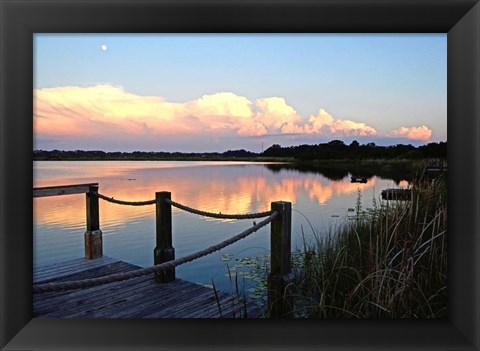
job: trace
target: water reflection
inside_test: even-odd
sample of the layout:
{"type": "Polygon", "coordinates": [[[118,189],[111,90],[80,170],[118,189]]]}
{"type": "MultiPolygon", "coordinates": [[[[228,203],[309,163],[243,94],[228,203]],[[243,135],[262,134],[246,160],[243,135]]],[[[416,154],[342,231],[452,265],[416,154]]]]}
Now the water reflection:
{"type": "Polygon", "coordinates": [[[381,162],[365,164],[357,161],[348,161],[343,163],[333,162],[334,163],[316,164],[303,163],[297,164],[270,164],[265,166],[274,172],[279,172],[282,170],[289,170],[303,173],[318,174],[322,175],[322,176],[334,181],[343,179],[351,174],[369,179],[375,176],[393,180],[397,185],[403,180],[412,178],[411,170],[409,170],[409,167],[405,167],[405,162],[393,163],[386,165],[381,162]]]}
{"type": "MultiPolygon", "coordinates": [[[[47,179],[36,179],[37,186],[62,185],[92,181],[91,176],[94,171],[100,173],[94,180],[100,183],[99,192],[115,199],[130,201],[141,201],[155,199],[155,191],[171,191],[173,200],[189,206],[211,212],[234,213],[258,212],[268,210],[272,201],[291,201],[293,206],[306,197],[320,207],[336,196],[355,193],[375,186],[377,178],[371,178],[365,183],[351,183],[348,177],[333,182],[324,176],[293,172],[275,173],[261,165],[255,164],[244,165],[216,164],[200,167],[188,167],[168,168],[158,161],[158,167],[153,167],[152,163],[145,162],[147,167],[120,168],[117,162],[112,162],[112,166],[97,170],[95,165],[80,161],[74,176],[71,172],[66,178],[62,173],[63,167],[60,161],[60,169],[58,177],[51,176],[47,179]]],[[[85,214],[85,195],[66,195],[53,197],[34,199],[34,217],[36,225],[76,226],[85,214]]],[[[106,222],[118,225],[153,212],[153,205],[133,208],[109,204],[101,200],[101,223],[106,222]]],[[[72,172],[72,163],[69,167],[72,172]]]]}
{"type": "MultiPolygon", "coordinates": [[[[310,224],[316,229],[326,227],[344,219],[348,208],[356,206],[357,192],[361,191],[364,208],[370,206],[375,193],[393,185],[393,181],[373,176],[365,183],[352,183],[348,174],[340,179],[333,180],[317,172],[306,172],[285,168],[272,170],[272,165],[252,163],[210,162],[100,162],[92,161],[80,162],[44,161],[34,163],[34,187],[98,182],[100,193],[120,200],[139,201],[154,199],[156,191],[171,191],[173,200],[204,211],[228,213],[245,213],[269,210],[271,201],[292,201],[292,248],[300,247],[304,234],[311,235],[310,224]]],[[[33,198],[34,220],[34,265],[42,265],[71,259],[83,256],[83,233],[85,229],[85,194],[33,198]]],[[[155,245],[155,205],[135,207],[113,204],[100,200],[100,224],[104,238],[104,254],[141,266],[150,266],[153,262],[153,249],[155,245]]],[[[226,239],[252,226],[252,221],[217,220],[198,216],[173,208],[173,239],[177,257],[181,257],[226,239]]],[[[245,257],[268,254],[269,250],[269,226],[219,252],[178,268],[177,275],[181,278],[204,284],[211,284],[212,276],[219,290],[229,291],[229,280],[224,277],[226,263],[221,260],[221,255],[227,253],[245,257]]]]}

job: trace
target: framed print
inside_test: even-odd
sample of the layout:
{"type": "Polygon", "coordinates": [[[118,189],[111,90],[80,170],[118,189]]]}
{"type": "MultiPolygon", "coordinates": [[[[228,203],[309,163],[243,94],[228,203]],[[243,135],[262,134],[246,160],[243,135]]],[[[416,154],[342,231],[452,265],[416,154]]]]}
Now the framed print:
{"type": "MultiPolygon", "coordinates": [[[[477,1],[313,1],[259,2],[219,1],[25,1],[1,1],[1,219],[1,349],[279,349],[451,349],[476,350],[480,348],[479,230],[480,50],[480,6],[477,1]],[[342,158],[351,150],[392,150],[368,142],[385,140],[414,143],[400,155],[426,153],[445,154],[448,128],[448,193],[442,193],[431,223],[426,221],[422,230],[431,226],[429,243],[446,235],[448,205],[448,238],[436,247],[417,246],[417,259],[428,256],[433,264],[440,264],[444,270],[423,280],[434,291],[423,297],[421,288],[393,301],[375,300],[376,313],[360,313],[366,300],[351,292],[341,299],[362,307],[349,317],[324,307],[320,313],[296,310],[295,318],[201,319],[210,306],[199,307],[205,288],[215,292],[215,299],[207,299],[212,306],[224,304],[218,291],[233,287],[231,271],[240,269],[225,251],[214,257],[224,268],[215,280],[200,271],[180,270],[182,278],[200,283],[187,289],[194,291],[180,306],[169,306],[170,315],[146,308],[143,314],[109,315],[99,301],[116,298],[109,291],[97,292],[77,303],[89,305],[92,316],[77,308],[68,313],[69,298],[37,301],[38,289],[55,289],[63,284],[50,272],[38,273],[38,265],[48,263],[55,251],[37,250],[37,230],[49,236],[57,223],[76,229],[86,221],[85,252],[86,259],[112,255],[124,261],[106,264],[117,278],[148,265],[173,263],[204,246],[187,246],[194,238],[180,239],[164,223],[173,218],[183,234],[191,230],[202,236],[199,225],[162,204],[190,211],[189,205],[219,218],[228,213],[260,212],[267,215],[279,239],[270,249],[290,261],[289,202],[272,202],[272,207],[240,205],[247,189],[258,188],[261,176],[251,164],[245,177],[233,166],[225,176],[207,167],[183,169],[169,166],[157,174],[150,157],[176,163],[173,157],[191,157],[190,163],[212,158],[218,168],[219,160],[244,159],[258,155],[284,157],[305,139],[319,148],[294,155],[297,159],[312,160],[312,154],[342,158]],[[389,82],[377,96],[395,95],[393,87],[409,87],[410,101],[425,119],[411,117],[395,103],[402,98],[378,99],[378,109],[397,110],[384,129],[370,119],[353,119],[365,102],[337,80],[348,70],[365,83],[375,74],[389,82]],[[64,205],[54,213],[31,199],[33,185],[34,197],[69,193],[87,193],[87,213],[81,224],[69,220],[77,210],[64,205]],[[132,222],[146,221],[145,237],[125,219],[131,214],[113,208],[114,204],[156,205],[156,216],[131,215],[132,222]],[[105,150],[78,168],[48,169],[46,162],[39,168],[38,159],[93,157],[81,150],[105,150]],[[104,159],[144,157],[147,165],[120,172],[105,166],[104,159]],[[305,67],[316,64],[337,66],[321,73],[325,85],[309,85],[305,67]],[[330,90],[344,91],[328,103],[340,107],[339,117],[326,111],[316,96],[330,90]],[[131,233],[127,251],[111,240],[114,229],[122,226],[131,233]],[[226,195],[221,207],[203,200],[219,186],[226,195]],[[426,51],[431,55],[416,72],[409,64],[409,59],[426,51]],[[83,180],[74,187],[52,189],[48,180],[83,180]],[[154,94],[138,76],[148,75],[167,95],[154,94]],[[380,50],[357,39],[381,37],[388,44],[380,50]],[[99,62],[95,80],[82,67],[81,61],[99,62]],[[288,82],[298,91],[286,100],[277,87],[288,82]],[[288,101],[294,101],[315,101],[317,113],[288,101]],[[122,124],[114,124],[107,113],[124,110],[122,124]],[[242,151],[238,136],[248,137],[251,149],[242,151]],[[98,199],[110,202],[100,205],[111,218],[98,216],[98,199]],[[149,251],[148,262],[134,252],[134,247],[149,251]],[[78,150],[72,154],[40,151],[67,148],[78,150]],[[439,142],[435,151],[420,148],[428,141],[439,142]],[[421,39],[414,45],[403,45],[400,37],[421,39]],[[154,120],[151,110],[176,119],[154,120]],[[147,154],[158,147],[160,135],[164,154],[147,154]],[[238,92],[228,86],[228,74],[238,85],[238,92]],[[58,113],[74,116],[66,122],[55,117],[58,113]],[[38,219],[47,214],[55,218],[38,225],[38,219]],[[95,183],[95,172],[104,175],[99,187],[95,183]],[[216,178],[212,189],[201,179],[216,178]],[[310,40],[316,40],[317,51],[309,51],[310,40]],[[381,56],[397,64],[382,66],[381,56]],[[286,64],[299,70],[281,73],[286,64]],[[297,92],[319,88],[317,95],[297,92]],[[188,135],[181,143],[170,136],[188,135]],[[159,66],[167,67],[161,75],[155,74],[159,66]],[[423,78],[426,71],[440,79],[423,78]],[[121,193],[130,183],[135,191],[121,193]],[[440,63],[431,57],[443,52],[440,63]],[[128,261],[135,267],[121,271],[128,261]],[[415,84],[423,84],[424,90],[415,90],[415,84]],[[276,144],[290,140],[284,149],[276,144]],[[407,310],[391,311],[406,304],[407,310]],[[142,57],[157,58],[144,63],[142,57]],[[357,107],[349,111],[347,101],[357,107]],[[119,63],[130,55],[135,59],[119,63]],[[119,78],[111,85],[112,74],[119,78]],[[367,71],[374,65],[379,71],[367,71]]],[[[378,193],[390,183],[403,184],[398,172],[370,174],[357,161],[347,170],[331,169],[316,172],[326,179],[321,192],[295,185],[296,207],[308,221],[310,202],[301,207],[301,198],[321,206],[330,219],[340,217],[326,205],[325,192],[336,202],[355,201],[356,189],[377,185],[378,193]]],[[[269,317],[285,316],[290,299],[274,299],[274,286],[285,295],[293,279],[283,260],[277,267],[271,259],[272,275],[267,278],[269,317]]],[[[64,236],[61,248],[66,260],[80,248],[83,256],[83,238],[64,236]]],[[[269,164],[262,168],[271,183],[289,171],[286,164],[269,164]]],[[[358,224],[375,210],[363,211],[360,189],[356,207],[345,211],[358,224]]],[[[233,230],[223,233],[208,224],[208,230],[216,235],[211,247],[241,231],[225,218],[233,230]]],[[[176,279],[172,266],[155,277],[162,282],[176,279]]],[[[384,198],[395,196],[409,196],[408,189],[389,189],[384,198]]],[[[275,192],[276,200],[291,201],[290,192],[275,192]]],[[[259,312],[246,303],[237,316],[259,312]]],[[[260,228],[262,219],[252,218],[248,222],[260,228]]],[[[253,240],[244,251],[264,244],[253,240]]],[[[116,292],[128,296],[127,284],[116,292]]],[[[405,245],[392,262],[410,249],[405,245]]],[[[252,265],[244,255],[236,261],[252,265]]],[[[308,251],[297,256],[306,263],[308,251]]],[[[299,184],[299,179],[288,178],[289,184],[299,184]]],[[[43,244],[54,247],[59,238],[43,244]]],[[[243,231],[236,241],[251,234],[243,231]]],[[[302,184],[310,181],[301,172],[302,184]]]]}

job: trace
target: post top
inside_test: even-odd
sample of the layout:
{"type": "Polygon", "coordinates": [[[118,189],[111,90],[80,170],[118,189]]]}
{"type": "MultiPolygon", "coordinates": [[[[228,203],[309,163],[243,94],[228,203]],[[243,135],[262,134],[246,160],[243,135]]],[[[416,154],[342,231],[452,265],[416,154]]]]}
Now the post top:
{"type": "Polygon", "coordinates": [[[156,196],[157,197],[169,197],[170,199],[171,195],[171,192],[167,191],[158,191],[160,192],[155,192],[156,196]]]}
{"type": "Polygon", "coordinates": [[[272,204],[270,205],[283,206],[281,207],[286,206],[291,206],[291,202],[283,201],[274,201],[270,203],[272,204]]]}

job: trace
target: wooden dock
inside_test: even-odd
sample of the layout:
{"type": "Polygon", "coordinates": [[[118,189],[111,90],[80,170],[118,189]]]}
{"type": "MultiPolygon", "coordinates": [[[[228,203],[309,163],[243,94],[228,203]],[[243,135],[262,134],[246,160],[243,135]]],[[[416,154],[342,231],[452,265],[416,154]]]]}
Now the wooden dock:
{"type": "MultiPolygon", "coordinates": [[[[218,301],[212,288],[176,278],[170,283],[156,283],[152,274],[140,277],[85,289],[43,293],[33,295],[33,316],[39,318],[257,318],[263,316],[262,309],[255,303],[251,301],[245,301],[237,296],[217,291],[218,301]]],[[[115,273],[127,272],[141,267],[106,256],[96,259],[80,258],[47,266],[35,268],[33,274],[34,284],[80,280],[103,276],[115,273]]]]}
{"type": "Polygon", "coordinates": [[[100,194],[98,183],[90,183],[33,188],[33,197],[58,196],[69,194],[86,194],[86,229],[84,236],[85,258],[64,262],[35,270],[33,282],[33,311],[35,317],[94,318],[216,318],[220,317],[245,318],[267,316],[271,318],[293,318],[293,276],[291,272],[291,203],[283,201],[270,202],[270,211],[242,214],[225,214],[208,212],[186,206],[171,200],[171,193],[167,191],[155,192],[155,198],[143,201],[127,201],[100,194]],[[176,278],[175,270],[177,266],[196,260],[233,244],[269,224],[271,229],[270,258],[270,270],[267,281],[267,308],[262,309],[252,301],[247,301],[233,291],[229,294],[201,285],[176,278]],[[140,206],[155,205],[156,227],[156,246],[153,251],[154,266],[144,268],[103,256],[103,240],[100,228],[99,199],[124,206],[140,206]],[[175,258],[175,250],[172,244],[172,206],[188,212],[206,217],[236,219],[265,219],[223,241],[180,258],[175,258]]]}

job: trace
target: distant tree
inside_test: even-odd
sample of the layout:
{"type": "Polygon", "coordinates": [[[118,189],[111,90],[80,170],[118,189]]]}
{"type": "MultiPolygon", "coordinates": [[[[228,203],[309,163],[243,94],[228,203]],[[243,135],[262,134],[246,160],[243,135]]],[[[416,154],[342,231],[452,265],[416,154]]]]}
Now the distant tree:
{"type": "Polygon", "coordinates": [[[229,150],[223,153],[222,156],[227,157],[252,157],[257,156],[257,154],[252,152],[247,151],[243,149],[239,150],[229,150]]]}
{"type": "Polygon", "coordinates": [[[345,143],[343,141],[339,140],[333,140],[331,141],[327,144],[334,146],[340,147],[341,146],[345,146],[345,143]]]}
{"type": "MultiPolygon", "coordinates": [[[[425,158],[447,158],[447,142],[431,143],[418,147],[409,144],[407,145],[399,144],[392,146],[378,146],[372,142],[362,145],[355,140],[351,142],[348,146],[341,140],[333,140],[327,143],[312,145],[305,144],[297,146],[283,147],[278,144],[274,144],[264,151],[262,155],[268,157],[292,157],[299,160],[332,159],[353,159],[383,158],[387,159],[396,158],[418,159],[425,158]]],[[[156,152],[135,151],[133,152],[107,152],[96,150],[86,151],[82,150],[66,151],[56,149],[51,151],[37,150],[33,150],[33,158],[39,160],[101,159],[147,159],[158,158],[169,159],[192,157],[254,157],[259,155],[245,150],[229,150],[223,153],[208,153],[156,152]]]]}
{"type": "Polygon", "coordinates": [[[358,148],[360,145],[358,141],[357,140],[353,140],[350,144],[349,147],[352,148],[358,148]]]}
{"type": "Polygon", "coordinates": [[[282,147],[278,144],[274,144],[263,152],[264,157],[265,156],[276,157],[281,157],[282,155],[282,147]]]}
{"type": "Polygon", "coordinates": [[[420,149],[422,153],[424,158],[447,158],[447,142],[443,142],[437,143],[434,142],[420,147],[419,149],[420,149]]]}

